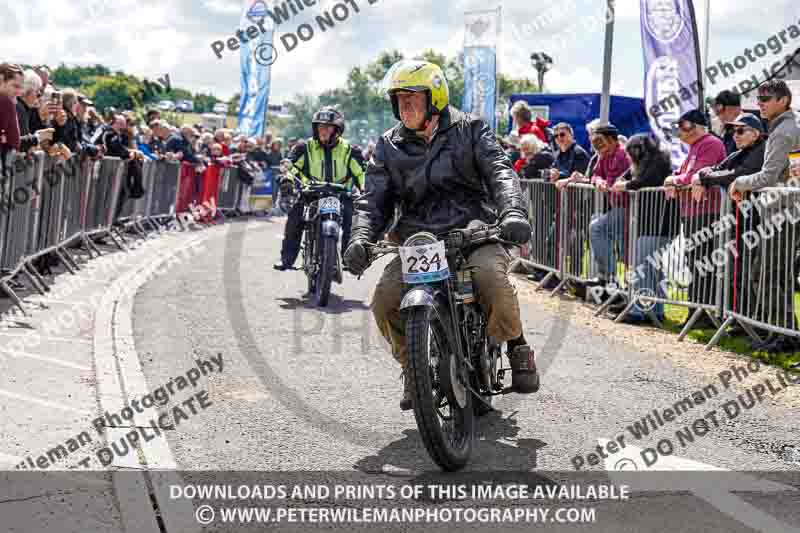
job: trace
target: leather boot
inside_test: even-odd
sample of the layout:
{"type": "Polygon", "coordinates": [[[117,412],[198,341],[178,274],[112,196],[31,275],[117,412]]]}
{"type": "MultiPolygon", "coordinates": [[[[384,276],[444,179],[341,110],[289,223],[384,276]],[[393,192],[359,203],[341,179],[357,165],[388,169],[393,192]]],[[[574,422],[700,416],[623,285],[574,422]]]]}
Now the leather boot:
{"type": "Polygon", "coordinates": [[[514,347],[509,356],[512,372],[512,388],[514,392],[525,394],[536,392],[539,390],[540,386],[538,371],[535,362],[533,350],[526,344],[514,347]]]}
{"type": "Polygon", "coordinates": [[[414,388],[412,381],[409,376],[409,370],[407,365],[403,370],[401,377],[403,381],[403,397],[400,403],[400,409],[403,411],[407,411],[413,409],[414,388]]]}

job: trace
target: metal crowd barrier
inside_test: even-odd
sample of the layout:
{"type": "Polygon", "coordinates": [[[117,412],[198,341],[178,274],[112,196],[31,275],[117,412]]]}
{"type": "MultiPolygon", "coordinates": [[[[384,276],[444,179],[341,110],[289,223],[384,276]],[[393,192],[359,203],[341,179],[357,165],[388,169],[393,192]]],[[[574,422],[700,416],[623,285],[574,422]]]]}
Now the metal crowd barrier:
{"type": "Polygon", "coordinates": [[[3,181],[2,196],[2,203],[0,207],[3,223],[3,236],[2,257],[0,261],[0,268],[6,272],[14,271],[20,260],[25,256],[29,249],[29,242],[34,243],[35,227],[35,218],[32,214],[36,208],[34,204],[38,199],[31,200],[30,194],[31,190],[27,183],[35,184],[40,181],[43,170],[44,160],[41,153],[37,155],[32,162],[26,162],[23,168],[6,177],[3,181]]]}
{"type": "Polygon", "coordinates": [[[180,164],[175,162],[158,161],[149,166],[154,167],[153,183],[153,189],[147,192],[147,212],[150,219],[159,222],[163,222],[164,220],[175,216],[175,205],[177,196],[180,170],[180,164]]]}
{"type": "Polygon", "coordinates": [[[64,208],[62,212],[63,225],[61,229],[61,242],[71,243],[81,239],[82,233],[81,217],[83,204],[84,188],[82,184],[82,178],[85,174],[88,164],[87,160],[82,161],[74,156],[62,170],[64,208]]]}
{"type": "Polygon", "coordinates": [[[761,341],[763,333],[800,337],[800,333],[795,317],[795,297],[798,286],[798,255],[800,251],[798,224],[800,220],[800,188],[780,188],[767,188],[746,196],[732,208],[729,215],[736,220],[727,231],[726,251],[728,259],[725,279],[728,289],[723,296],[723,312],[725,321],[708,344],[708,348],[715,345],[725,332],[725,328],[737,322],[755,341],[761,341]]]}
{"type": "Polygon", "coordinates": [[[635,220],[631,215],[630,196],[624,193],[612,192],[602,192],[595,190],[595,207],[588,230],[590,245],[592,252],[591,257],[598,282],[599,292],[602,303],[596,312],[596,316],[603,313],[619,300],[626,305],[631,299],[631,288],[628,282],[628,274],[633,258],[631,243],[635,228],[630,227],[635,220]]]}
{"type": "Polygon", "coordinates": [[[239,169],[234,166],[225,169],[222,176],[219,195],[219,199],[217,204],[219,209],[227,215],[236,212],[241,201],[242,193],[242,183],[239,179],[239,169]]]}
{"type": "Polygon", "coordinates": [[[674,189],[674,198],[668,199],[663,188],[645,189],[631,194],[634,218],[631,225],[631,233],[634,237],[634,268],[631,277],[635,282],[631,300],[625,310],[617,318],[618,322],[628,313],[635,312],[640,316],[648,316],[658,324],[664,319],[664,304],[689,308],[689,315],[678,338],[682,340],[704,314],[718,328],[720,324],[718,318],[722,313],[722,296],[725,283],[726,260],[724,254],[725,224],[730,223],[728,198],[722,189],[715,187],[706,191],[702,199],[695,202],[690,189],[674,189]]]}
{"type": "Polygon", "coordinates": [[[525,179],[533,232],[530,259],[534,266],[547,272],[542,284],[554,276],[561,280],[553,295],[569,280],[579,283],[606,282],[599,284],[608,297],[595,314],[600,314],[617,300],[625,304],[614,320],[619,321],[629,315],[649,318],[660,326],[665,314],[664,305],[686,307],[690,312],[679,336],[681,341],[704,314],[718,330],[707,346],[715,345],[729,326],[737,323],[757,342],[767,333],[800,338],[800,329],[795,318],[795,296],[800,284],[800,188],[767,188],[734,205],[724,189],[708,188],[700,201],[695,201],[690,189],[653,188],[623,193],[600,193],[591,184],[572,184],[559,193],[551,183],[525,179]]]}
{"type": "MultiPolygon", "coordinates": [[[[146,231],[142,224],[149,223],[149,216],[148,205],[152,200],[154,178],[158,169],[156,161],[146,160],[141,163],[141,176],[144,195],[140,198],[135,199],[127,197],[127,194],[116,218],[117,223],[121,224],[127,229],[132,229],[140,235],[144,235],[146,231]]],[[[125,167],[136,163],[131,162],[124,162],[125,167]]],[[[158,230],[157,226],[153,228],[158,230]]]]}
{"type": "Polygon", "coordinates": [[[144,196],[138,199],[126,199],[127,162],[114,158],[105,158],[101,160],[80,159],[76,156],[64,161],[36,152],[31,159],[19,161],[0,184],[0,287],[23,313],[27,314],[12,285],[12,280],[23,273],[34,289],[42,294],[50,290],[38,270],[49,267],[50,257],[57,258],[69,272],[73,273],[80,268],[66,248],[73,246],[85,247],[90,256],[101,253],[92,239],[108,236],[119,249],[125,249],[115,237],[125,240],[118,228],[128,219],[144,232],[142,224],[149,223],[158,231],[158,226],[152,222],[176,215],[177,193],[179,189],[179,165],[175,163],[147,161],[143,166],[144,196]]]}
{"type": "Polygon", "coordinates": [[[664,319],[664,304],[686,307],[691,311],[678,339],[683,339],[702,315],[706,315],[719,327],[718,317],[722,315],[725,262],[717,249],[723,244],[725,224],[730,222],[728,198],[719,188],[710,189],[700,203],[691,199],[691,189],[670,189],[675,192],[674,198],[667,198],[664,187],[622,193],[598,191],[593,185],[574,183],[559,193],[551,183],[528,181],[529,214],[533,228],[530,259],[536,267],[549,272],[542,284],[555,275],[561,280],[553,295],[568,281],[591,284],[600,295],[596,315],[600,315],[617,302],[622,308],[614,320],[620,321],[630,314],[649,318],[659,326],[664,319]]]}
{"type": "Polygon", "coordinates": [[[86,213],[83,229],[85,236],[91,236],[106,235],[110,234],[116,208],[118,204],[122,181],[126,170],[124,162],[117,158],[108,157],[94,163],[94,169],[88,177],[86,213]]]}
{"type": "Polygon", "coordinates": [[[599,196],[592,185],[586,184],[572,184],[561,192],[562,198],[561,209],[563,220],[560,225],[563,229],[560,238],[562,254],[561,263],[561,275],[563,280],[586,283],[595,278],[597,274],[589,239],[589,229],[593,216],[599,212],[597,206],[599,196]]]}
{"type": "Polygon", "coordinates": [[[561,268],[559,248],[560,240],[560,193],[552,183],[541,180],[528,180],[522,179],[521,183],[529,204],[528,214],[532,229],[532,234],[528,249],[528,255],[527,260],[536,268],[547,273],[541,284],[544,285],[560,272],[561,268]]]}

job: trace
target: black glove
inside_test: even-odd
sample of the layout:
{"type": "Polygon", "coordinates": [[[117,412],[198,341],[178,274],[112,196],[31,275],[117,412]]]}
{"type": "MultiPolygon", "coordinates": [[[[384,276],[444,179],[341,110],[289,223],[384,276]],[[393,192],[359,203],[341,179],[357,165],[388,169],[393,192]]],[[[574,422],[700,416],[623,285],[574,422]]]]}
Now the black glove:
{"type": "Polygon", "coordinates": [[[523,217],[521,213],[514,211],[510,211],[503,216],[500,222],[501,237],[506,240],[519,244],[524,244],[528,243],[531,237],[532,228],[528,220],[523,217]]]}
{"type": "Polygon", "coordinates": [[[352,273],[356,275],[361,275],[369,266],[369,260],[366,248],[364,246],[363,241],[355,240],[350,243],[346,249],[343,259],[345,267],[352,273]]]}

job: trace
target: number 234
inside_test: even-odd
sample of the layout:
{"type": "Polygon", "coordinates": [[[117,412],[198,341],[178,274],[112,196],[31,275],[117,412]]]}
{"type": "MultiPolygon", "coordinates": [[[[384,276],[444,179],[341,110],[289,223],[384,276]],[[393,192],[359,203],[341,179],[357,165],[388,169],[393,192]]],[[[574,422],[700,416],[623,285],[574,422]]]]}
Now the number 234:
{"type": "Polygon", "coordinates": [[[431,270],[432,265],[436,265],[435,271],[441,270],[441,258],[437,252],[430,260],[427,256],[423,255],[415,257],[409,257],[409,267],[408,269],[409,273],[414,273],[421,272],[426,273],[431,270]]]}

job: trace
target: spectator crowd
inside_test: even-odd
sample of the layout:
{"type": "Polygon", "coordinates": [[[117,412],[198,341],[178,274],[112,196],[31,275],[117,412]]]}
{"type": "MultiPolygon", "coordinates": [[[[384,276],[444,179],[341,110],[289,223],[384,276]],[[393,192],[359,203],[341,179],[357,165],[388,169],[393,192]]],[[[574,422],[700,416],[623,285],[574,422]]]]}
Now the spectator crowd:
{"type": "Polygon", "coordinates": [[[267,167],[277,167],[299,140],[291,138],[287,151],[281,138],[276,138],[270,133],[258,138],[244,136],[226,128],[206,129],[201,124],[177,126],[168,123],[157,109],[146,110],[142,116],[133,111],[122,111],[109,107],[98,112],[89,98],[73,89],[54,87],[47,67],[24,69],[15,64],[1,63],[0,68],[0,146],[4,167],[11,152],[23,157],[30,157],[33,151],[40,150],[65,161],[74,155],[96,158],[111,156],[130,161],[121,202],[142,196],[141,163],[146,160],[178,161],[193,164],[198,180],[209,164],[238,165],[240,179],[251,185],[267,167]]]}
{"type": "MultiPolygon", "coordinates": [[[[498,140],[522,181],[523,192],[534,181],[550,182],[559,192],[573,182],[589,185],[602,194],[603,207],[593,214],[588,230],[579,235],[581,254],[585,241],[593,252],[595,277],[575,287],[576,292],[583,295],[588,287],[607,287],[619,278],[618,263],[628,256],[630,208],[629,197],[624,192],[657,187],[663,188],[638,205],[635,255],[629,280],[636,291],[646,289],[656,298],[669,299],[663,288],[664,272],[647,259],[682,235],[685,240],[720,220],[722,195],[728,195],[738,206],[750,196],[757,199],[765,189],[787,185],[800,186],[800,167],[790,165],[789,154],[800,149],[800,127],[792,106],[792,94],[785,81],[770,80],[757,87],[759,113],[742,112],[741,95],[725,90],[715,97],[709,113],[700,108],[682,114],[672,134],[688,147],[688,155],[680,167],[673,169],[669,153],[654,134],[639,133],[627,140],[614,125],[596,120],[586,125],[592,149],[590,154],[576,143],[572,125],[561,122],[550,128],[550,122],[534,115],[525,101],[516,102],[510,110],[516,129],[498,140]]],[[[726,287],[729,297],[738,294],[738,313],[768,317],[771,325],[797,332],[793,302],[797,271],[800,262],[800,233],[786,220],[778,224],[770,243],[754,254],[756,267],[743,260],[735,261],[734,287],[726,287]]],[[[703,243],[686,249],[684,260],[694,275],[687,291],[689,303],[706,304],[716,301],[718,276],[700,277],[698,264],[706,264],[715,250],[717,241],[709,238],[703,243]]],[[[551,228],[540,236],[551,243],[557,210],[555,196],[538,195],[531,204],[536,225],[551,228]]],[[[776,352],[797,351],[800,346],[796,337],[755,329],[763,341],[753,343],[754,349],[776,352]]],[[[661,322],[666,318],[662,301],[648,310],[622,302],[610,310],[626,313],[624,322],[640,324],[650,316],[661,322]]],[[[691,311],[683,325],[694,329],[717,328],[707,313],[693,319],[691,311]]],[[[743,258],[742,230],[736,233],[736,258],[743,258]]],[[[728,334],[739,335],[747,333],[738,323],[728,334]]],[[[759,222],[757,209],[748,220],[752,227],[759,222]]],[[[537,281],[545,277],[545,271],[532,274],[537,281]]],[[[548,289],[559,283],[550,275],[548,289]]],[[[613,296],[608,291],[601,295],[601,301],[613,296]]]]}
{"type": "MultiPolygon", "coordinates": [[[[701,108],[682,114],[673,133],[689,148],[688,156],[679,168],[673,170],[668,153],[654,134],[636,134],[627,140],[614,125],[596,120],[585,125],[591,144],[590,153],[576,142],[573,126],[564,122],[555,124],[535,115],[525,101],[516,102],[510,111],[516,127],[509,135],[497,138],[522,181],[524,193],[532,182],[548,182],[561,192],[571,183],[582,183],[603,194],[604,204],[585,229],[578,229],[581,255],[584,239],[593,252],[595,278],[575,290],[584,292],[588,286],[606,286],[618,276],[618,261],[627,255],[630,236],[626,229],[631,210],[627,191],[664,187],[658,201],[639,206],[634,262],[628,269],[635,272],[634,286],[666,299],[662,286],[664,273],[646,259],[682,234],[687,239],[692,231],[712,225],[720,217],[721,190],[737,203],[767,188],[788,184],[790,177],[800,178],[800,167],[789,165],[789,153],[800,149],[800,126],[791,106],[792,94],[784,81],[770,80],[757,87],[760,116],[742,111],[741,95],[725,90],[712,101],[713,118],[701,108]]],[[[9,153],[26,158],[38,149],[55,158],[114,156],[130,162],[120,203],[143,196],[141,163],[146,160],[183,162],[192,165],[198,182],[209,165],[237,166],[239,179],[250,186],[269,168],[285,166],[287,155],[304,141],[291,138],[286,145],[270,133],[258,138],[246,137],[226,128],[210,129],[197,125],[172,126],[155,108],[140,114],[108,108],[98,111],[88,97],[72,89],[54,87],[47,68],[24,69],[17,65],[0,63],[0,148],[3,176],[7,175],[9,153]]],[[[760,306],[761,315],[774,317],[781,329],[797,330],[793,306],[794,280],[784,273],[788,264],[800,264],[786,252],[800,249],[800,232],[788,229],[788,220],[777,230],[769,253],[775,254],[757,270],[744,269],[742,260],[736,263],[737,288],[726,287],[754,306],[760,306]],[[774,295],[761,302],[753,291],[774,295]]],[[[550,244],[555,237],[556,196],[546,196],[538,207],[533,231],[550,244]]],[[[717,292],[717,278],[689,285],[689,302],[709,303],[717,292]]],[[[766,340],[756,347],[773,351],[796,347],[795,338],[764,331],[766,340]]],[[[707,260],[714,250],[713,241],[694,247],[684,255],[690,269],[707,260]]],[[[639,323],[651,316],[664,321],[664,305],[658,302],[648,313],[636,306],[630,308],[625,321],[639,323]]],[[[711,326],[710,318],[704,315],[693,327],[711,326]]],[[[368,162],[375,146],[372,142],[363,150],[368,162]]],[[[571,259],[578,269],[583,262],[580,255],[571,259]]],[[[744,251],[737,232],[736,250],[744,251]]]]}

